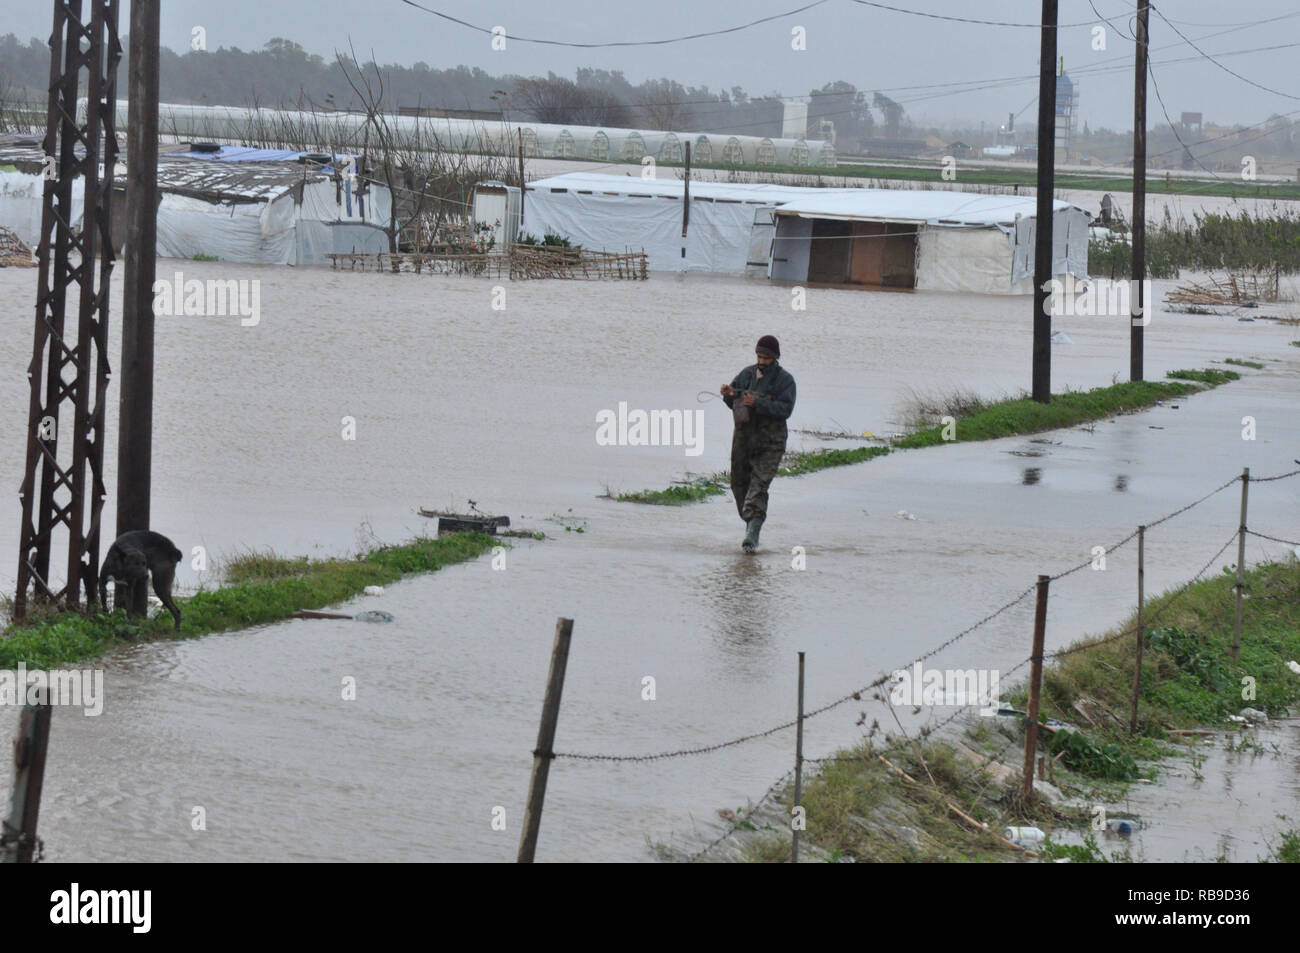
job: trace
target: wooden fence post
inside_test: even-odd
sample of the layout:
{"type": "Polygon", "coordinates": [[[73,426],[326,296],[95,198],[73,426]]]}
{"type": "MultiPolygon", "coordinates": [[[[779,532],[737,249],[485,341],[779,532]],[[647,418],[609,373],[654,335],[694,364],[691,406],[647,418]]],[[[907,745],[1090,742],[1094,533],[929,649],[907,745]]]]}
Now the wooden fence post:
{"type": "Polygon", "coordinates": [[[1022,779],[1022,798],[1027,804],[1031,798],[1038,729],[1038,718],[1048,593],[1049,575],[1038,575],[1037,596],[1031,665],[1031,673],[1026,728],[1025,752],[1022,779]]]}
{"type": "Polygon", "coordinates": [[[1135,673],[1133,682],[1130,727],[1130,733],[1135,735],[1137,728],[1138,707],[1144,644],[1144,543],[1145,525],[1140,525],[1138,529],[1138,562],[1137,581],[1138,587],[1136,649],[1135,673]]]}
{"type": "Polygon", "coordinates": [[[521,863],[532,863],[535,854],[550,764],[554,756],[553,746],[573,625],[573,619],[558,618],[549,674],[543,705],[527,803],[517,861],[521,863]]]}
{"type": "MultiPolygon", "coordinates": [[[[805,653],[801,651],[798,654],[798,686],[795,785],[793,814],[801,806],[802,792],[802,754],[804,707],[804,683],[805,653]]],[[[801,828],[794,825],[792,844],[792,863],[798,864],[799,843],[801,828]]]]}
{"type": "MultiPolygon", "coordinates": [[[[10,814],[0,827],[0,862],[33,863],[38,854],[37,827],[45,769],[52,709],[47,693],[40,703],[26,705],[21,715],[18,737],[14,745],[14,778],[10,814]]],[[[22,685],[19,690],[26,694],[27,686],[22,685]]]]}
{"type": "Polygon", "coordinates": [[[1239,660],[1241,638],[1244,580],[1245,539],[1246,535],[1248,491],[1250,479],[1249,475],[1250,471],[1248,467],[1243,469],[1240,516],[1238,554],[1236,571],[1234,629],[1234,636],[1232,653],[1234,664],[1239,660]]]}

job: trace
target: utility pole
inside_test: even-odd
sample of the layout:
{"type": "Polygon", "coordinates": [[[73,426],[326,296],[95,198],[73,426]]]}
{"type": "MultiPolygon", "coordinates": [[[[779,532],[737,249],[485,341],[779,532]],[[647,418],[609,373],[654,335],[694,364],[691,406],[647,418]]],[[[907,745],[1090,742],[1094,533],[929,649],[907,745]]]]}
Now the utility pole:
{"type": "MultiPolygon", "coordinates": [[[[130,14],[129,75],[128,81],[127,214],[119,419],[116,533],[149,528],[150,514],[153,382],[154,368],[154,291],[156,256],[159,70],[160,0],[132,0],[130,14]]],[[[127,608],[130,614],[143,615],[147,612],[147,590],[142,586],[136,587],[138,600],[127,608]]],[[[125,587],[118,587],[119,597],[125,587]]]]}
{"type": "Polygon", "coordinates": [[[1051,346],[1050,283],[1053,276],[1053,239],[1056,79],[1058,0],[1043,0],[1042,10],[1038,128],[1037,206],[1035,228],[1035,250],[1032,370],[1032,399],[1040,403],[1051,403],[1051,346]]]}
{"type": "Polygon", "coordinates": [[[1130,381],[1142,381],[1144,374],[1144,327],[1149,320],[1144,299],[1145,255],[1145,222],[1147,145],[1146,140],[1146,113],[1148,78],[1149,3],[1145,0],[1137,0],[1137,21],[1136,28],[1133,185],[1133,205],[1131,235],[1132,264],[1130,296],[1131,321],[1130,334],[1130,381]]]}
{"type": "Polygon", "coordinates": [[[76,611],[84,588],[87,605],[96,601],[101,513],[106,495],[103,478],[103,435],[109,369],[107,357],[110,285],[114,256],[110,227],[114,169],[117,159],[115,124],[117,66],[121,56],[117,0],[93,0],[85,4],[56,1],[50,38],[50,78],[44,151],[46,164],[38,258],[39,264],[32,357],[26,374],[30,391],[25,475],[19,492],[22,508],[17,579],[12,618],[23,621],[30,589],[39,601],[76,611]],[[61,589],[51,575],[51,559],[66,539],[67,581],[61,589]],[[82,228],[75,229],[74,190],[82,185],[82,228]],[[85,90],[84,120],[78,123],[78,94],[85,90]]]}

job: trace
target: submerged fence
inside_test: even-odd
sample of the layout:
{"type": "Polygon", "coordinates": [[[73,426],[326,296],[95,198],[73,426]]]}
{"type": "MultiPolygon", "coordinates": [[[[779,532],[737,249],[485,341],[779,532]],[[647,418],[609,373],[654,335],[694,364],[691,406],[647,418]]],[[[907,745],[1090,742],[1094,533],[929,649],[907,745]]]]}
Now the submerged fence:
{"type": "Polygon", "coordinates": [[[619,253],[553,246],[512,245],[506,254],[449,252],[371,253],[333,253],[326,255],[333,269],[441,274],[476,277],[508,277],[512,280],[541,279],[622,280],[646,280],[648,276],[648,257],[644,251],[619,253]]]}
{"type": "MultiPolygon", "coordinates": [[[[1165,615],[1235,542],[1238,548],[1234,584],[1233,659],[1237,660],[1241,645],[1245,544],[1247,536],[1300,548],[1300,541],[1253,530],[1247,524],[1250,485],[1275,482],[1300,476],[1300,470],[1264,477],[1252,477],[1248,468],[1198,499],[1136,529],[1110,547],[1101,547],[1105,557],[1137,540],[1137,614],[1135,623],[1105,638],[1086,640],[1072,647],[1048,653],[1043,650],[1050,585],[1096,564],[1096,555],[1053,575],[1045,574],[1011,600],[905,664],[844,695],[810,711],[804,711],[804,652],[799,652],[796,717],[779,724],[716,743],[655,753],[627,754],[554,751],[552,745],[574,621],[559,619],[538,742],[518,861],[531,862],[535,852],[549,766],[554,759],[594,762],[648,762],[707,754],[771,736],[791,728],[796,728],[795,766],[764,792],[750,815],[794,777],[796,790],[792,810],[792,859],[797,861],[802,814],[801,792],[803,765],[850,760],[879,760],[908,783],[918,783],[887,759],[890,754],[918,743],[903,728],[892,705],[879,694],[899,669],[908,669],[931,658],[1035,596],[1035,621],[1031,654],[999,676],[1003,678],[1031,665],[1020,797],[1031,799],[1039,734],[1044,726],[1030,732],[1028,724],[1037,724],[1043,663],[1135,635],[1137,651],[1128,731],[1136,733],[1138,726],[1142,649],[1147,629],[1165,615]],[[1145,604],[1145,543],[1148,532],[1204,503],[1238,483],[1241,487],[1240,523],[1192,578],[1164,597],[1161,606],[1148,616],[1145,604]],[[802,749],[804,722],[849,703],[874,699],[884,703],[902,735],[890,745],[867,756],[804,757],[802,749]]],[[[996,840],[1034,857],[1036,853],[1004,839],[948,802],[948,807],[965,823],[996,840]]],[[[933,735],[970,710],[960,706],[949,716],[920,730],[923,736],[933,735]]],[[[734,832],[733,826],[690,858],[699,860],[734,832]]],[[[989,757],[990,762],[1010,748],[989,757]]],[[[1040,760],[1038,770],[1041,778],[1044,766],[1040,760]]],[[[858,724],[866,722],[865,709],[858,724]]]]}

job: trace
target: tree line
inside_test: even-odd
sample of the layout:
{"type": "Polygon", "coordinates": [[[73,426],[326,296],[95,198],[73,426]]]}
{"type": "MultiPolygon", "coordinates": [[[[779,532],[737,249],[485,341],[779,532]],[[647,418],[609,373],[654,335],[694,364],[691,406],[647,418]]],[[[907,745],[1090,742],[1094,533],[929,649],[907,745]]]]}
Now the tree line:
{"type": "MultiPolygon", "coordinates": [[[[662,78],[632,84],[619,70],[579,68],[573,77],[500,75],[464,66],[439,69],[421,61],[409,66],[370,62],[364,68],[383,72],[388,102],[391,106],[500,112],[509,120],[768,136],[781,136],[784,108],[780,92],[752,96],[738,85],[723,91],[662,78]]],[[[161,51],[160,84],[163,101],[188,104],[358,110],[365,108],[336,58],[325,59],[284,38],[272,38],[260,50],[244,51],[236,47],[179,53],[165,46],[161,51]]],[[[808,98],[807,136],[821,138],[823,119],[833,123],[839,150],[856,151],[860,137],[905,135],[911,130],[901,105],[877,92],[872,95],[841,79],[798,95],[808,98]]],[[[37,38],[25,44],[10,33],[0,38],[0,80],[10,100],[43,101],[49,83],[49,48],[37,38]]],[[[119,93],[126,89],[126,57],[122,58],[118,79],[119,93]]]]}

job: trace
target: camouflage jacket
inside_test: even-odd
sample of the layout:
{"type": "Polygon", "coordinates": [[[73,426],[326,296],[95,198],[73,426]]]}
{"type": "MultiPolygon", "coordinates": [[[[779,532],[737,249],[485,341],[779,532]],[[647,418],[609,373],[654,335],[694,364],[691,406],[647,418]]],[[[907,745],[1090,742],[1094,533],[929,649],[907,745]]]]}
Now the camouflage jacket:
{"type": "MultiPolygon", "coordinates": [[[[761,380],[757,375],[759,368],[757,364],[744,368],[731,383],[731,387],[738,391],[749,391],[755,393],[755,404],[750,410],[755,414],[760,428],[785,430],[785,422],[792,413],[796,398],[796,385],[793,376],[775,361],[764,371],[761,380]]],[[[722,398],[728,407],[732,407],[737,400],[743,399],[743,394],[729,397],[722,398]]]]}

